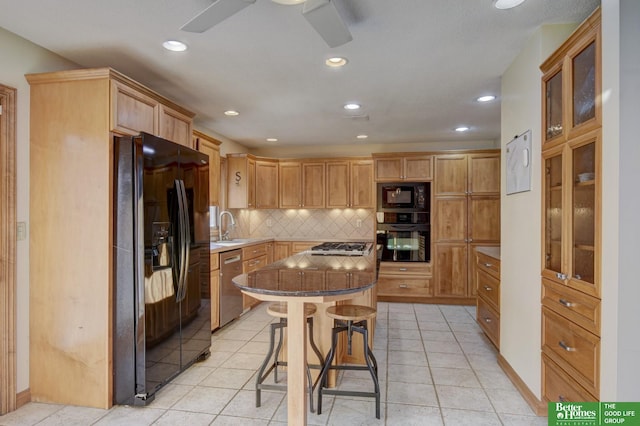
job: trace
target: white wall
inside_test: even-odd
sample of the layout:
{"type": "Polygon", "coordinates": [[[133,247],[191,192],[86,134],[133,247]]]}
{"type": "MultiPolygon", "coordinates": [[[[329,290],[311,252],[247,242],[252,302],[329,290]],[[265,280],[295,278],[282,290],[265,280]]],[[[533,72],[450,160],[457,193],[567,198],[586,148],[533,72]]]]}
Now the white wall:
{"type": "Polygon", "coordinates": [[[601,399],[608,401],[640,401],[640,335],[637,328],[640,323],[640,310],[637,305],[640,300],[638,245],[640,239],[640,224],[637,218],[640,210],[640,192],[637,185],[640,180],[640,148],[637,135],[637,122],[640,117],[640,51],[637,44],[640,39],[640,3],[636,0],[604,0],[602,4],[603,98],[603,222],[602,235],[603,243],[602,266],[603,287],[602,302],[601,399]]]}
{"type": "Polygon", "coordinates": [[[541,311],[540,307],[541,235],[541,135],[541,74],[539,66],[568,36],[577,24],[545,26],[538,30],[502,76],[501,99],[501,127],[503,160],[506,145],[515,135],[519,135],[528,130],[532,130],[532,150],[531,154],[532,186],[531,191],[506,196],[506,162],[502,160],[501,185],[501,289],[500,348],[501,354],[535,395],[541,398],[541,311]]]}
{"type": "Polygon", "coordinates": [[[60,57],[5,30],[0,27],[0,54],[2,61],[0,68],[0,83],[17,89],[16,159],[17,209],[16,214],[18,222],[25,222],[27,226],[27,238],[17,242],[17,263],[16,267],[17,291],[17,336],[16,340],[17,378],[17,392],[23,391],[29,387],[29,249],[28,245],[29,215],[29,111],[30,107],[29,98],[29,86],[24,75],[30,73],[78,68],[75,64],[60,57]]]}

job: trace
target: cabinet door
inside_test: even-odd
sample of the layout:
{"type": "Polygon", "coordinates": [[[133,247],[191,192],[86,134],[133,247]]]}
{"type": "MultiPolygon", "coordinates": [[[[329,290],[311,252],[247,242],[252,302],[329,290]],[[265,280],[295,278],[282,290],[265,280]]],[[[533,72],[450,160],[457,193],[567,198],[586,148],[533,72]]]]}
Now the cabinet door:
{"type": "Polygon", "coordinates": [[[363,160],[361,161],[353,161],[351,164],[351,197],[349,207],[356,208],[373,208],[375,204],[374,198],[373,163],[371,160],[363,160]]]}
{"type": "Polygon", "coordinates": [[[274,262],[291,256],[291,242],[277,241],[273,243],[273,260],[274,262]]]}
{"type": "Polygon", "coordinates": [[[342,161],[338,162],[326,162],[327,183],[326,186],[326,208],[343,208],[348,207],[349,201],[349,161],[342,161]]]}
{"type": "Polygon", "coordinates": [[[247,205],[250,209],[256,207],[256,161],[252,159],[247,159],[247,169],[248,179],[246,193],[247,205]]]}
{"type": "Polygon", "coordinates": [[[435,239],[440,242],[450,241],[453,242],[466,242],[467,238],[467,197],[450,197],[448,198],[439,198],[435,200],[435,208],[433,214],[433,221],[432,225],[435,239]]]}
{"type": "Polygon", "coordinates": [[[243,156],[236,156],[232,155],[227,157],[226,163],[227,169],[227,208],[252,208],[255,201],[255,191],[252,184],[255,180],[255,161],[243,156]]]}
{"type": "Polygon", "coordinates": [[[404,179],[408,181],[423,181],[432,179],[432,156],[412,156],[404,158],[404,179]]]}
{"type": "Polygon", "coordinates": [[[219,270],[212,270],[210,276],[210,283],[211,301],[210,305],[211,315],[211,330],[218,329],[220,325],[219,312],[219,298],[220,284],[219,270]]]}
{"type": "Polygon", "coordinates": [[[159,130],[158,135],[163,138],[188,147],[193,148],[192,143],[192,121],[191,117],[185,115],[166,106],[161,104],[159,108],[159,130]]]}
{"type": "Polygon", "coordinates": [[[255,208],[278,209],[278,164],[275,162],[270,162],[256,161],[255,166],[255,201],[256,199],[255,208]]]}
{"type": "Polygon", "coordinates": [[[468,244],[457,244],[437,243],[435,249],[436,253],[435,258],[436,265],[435,266],[436,284],[435,288],[436,296],[444,296],[463,297],[467,296],[468,264],[468,244]]]}
{"type": "Polygon", "coordinates": [[[440,155],[435,157],[435,195],[466,195],[468,191],[467,186],[467,156],[462,154],[456,155],[440,155]]]}
{"type": "Polygon", "coordinates": [[[302,163],[302,206],[305,208],[325,208],[325,166],[324,162],[319,162],[317,163],[302,163]]]}
{"type": "Polygon", "coordinates": [[[468,201],[468,236],[469,242],[480,243],[492,243],[500,241],[500,200],[499,196],[471,196],[468,201]]]}
{"type": "Polygon", "coordinates": [[[469,170],[468,174],[469,178],[468,186],[470,194],[500,194],[500,154],[471,154],[468,161],[469,166],[469,170]]]}
{"type": "Polygon", "coordinates": [[[544,145],[550,145],[555,141],[559,140],[563,134],[564,130],[563,93],[563,72],[560,63],[544,75],[542,80],[544,101],[542,105],[544,145]]]}
{"type": "Polygon", "coordinates": [[[571,81],[571,98],[569,103],[572,128],[569,137],[576,135],[579,128],[583,131],[600,125],[599,106],[597,107],[599,100],[596,94],[601,92],[601,85],[596,70],[600,68],[598,64],[600,60],[599,56],[598,47],[597,32],[593,31],[591,35],[573,49],[569,54],[571,69],[570,77],[571,81]]]}
{"type": "Polygon", "coordinates": [[[570,267],[568,285],[578,290],[596,297],[600,297],[599,272],[596,267],[596,260],[599,256],[600,243],[599,238],[600,221],[598,208],[601,204],[599,185],[600,180],[599,171],[596,165],[600,163],[599,138],[592,133],[577,139],[569,144],[571,155],[571,168],[570,183],[566,183],[571,186],[571,207],[565,211],[568,216],[571,246],[568,250],[570,267]]]}
{"type": "Polygon", "coordinates": [[[543,255],[543,275],[551,279],[562,282],[562,273],[565,269],[563,248],[565,237],[563,229],[564,168],[562,152],[562,148],[556,148],[543,154],[544,168],[542,187],[543,187],[543,255]]]}
{"type": "Polygon", "coordinates": [[[113,130],[126,135],[137,135],[141,132],[145,132],[154,135],[158,134],[157,120],[159,107],[159,103],[155,100],[121,83],[111,80],[112,102],[112,124],[111,126],[113,130]]]}
{"type": "Polygon", "coordinates": [[[300,162],[281,162],[279,165],[279,192],[280,208],[298,208],[302,207],[302,190],[301,186],[302,182],[302,167],[300,162]]]}
{"type": "Polygon", "coordinates": [[[220,191],[220,159],[219,146],[212,142],[199,136],[196,140],[198,151],[205,153],[209,156],[209,201],[210,205],[219,206],[220,204],[220,199],[219,195],[220,191]]]}
{"type": "Polygon", "coordinates": [[[393,157],[391,158],[379,158],[375,159],[375,180],[379,182],[398,181],[402,179],[403,161],[403,157],[393,157]]]}

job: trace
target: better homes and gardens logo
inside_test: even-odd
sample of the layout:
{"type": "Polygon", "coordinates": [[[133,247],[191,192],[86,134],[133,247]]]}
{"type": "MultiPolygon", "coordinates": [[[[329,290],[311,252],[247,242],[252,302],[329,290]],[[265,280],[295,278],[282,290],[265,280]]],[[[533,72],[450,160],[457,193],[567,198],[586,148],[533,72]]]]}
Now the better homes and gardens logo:
{"type": "Polygon", "coordinates": [[[640,403],[634,402],[623,402],[619,403],[605,402],[550,402],[548,405],[548,426],[592,426],[611,425],[640,426],[640,403]]]}

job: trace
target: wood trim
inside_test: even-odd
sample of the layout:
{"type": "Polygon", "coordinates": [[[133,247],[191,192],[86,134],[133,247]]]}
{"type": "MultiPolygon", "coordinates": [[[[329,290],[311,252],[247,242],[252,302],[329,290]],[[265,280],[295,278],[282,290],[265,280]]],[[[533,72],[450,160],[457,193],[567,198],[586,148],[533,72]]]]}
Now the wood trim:
{"type": "Polygon", "coordinates": [[[0,105],[2,109],[0,116],[0,174],[2,181],[0,188],[0,262],[2,270],[0,270],[0,333],[0,369],[3,373],[0,377],[0,416],[16,409],[16,388],[17,384],[16,357],[16,244],[17,238],[16,223],[16,90],[0,84],[0,105]]]}
{"type": "Polygon", "coordinates": [[[25,390],[20,392],[16,395],[16,410],[30,402],[31,402],[31,392],[29,387],[25,390]]]}
{"type": "Polygon", "coordinates": [[[548,408],[546,403],[538,399],[532,392],[506,360],[501,354],[498,354],[498,364],[508,377],[537,416],[547,416],[547,412],[548,408]]]}

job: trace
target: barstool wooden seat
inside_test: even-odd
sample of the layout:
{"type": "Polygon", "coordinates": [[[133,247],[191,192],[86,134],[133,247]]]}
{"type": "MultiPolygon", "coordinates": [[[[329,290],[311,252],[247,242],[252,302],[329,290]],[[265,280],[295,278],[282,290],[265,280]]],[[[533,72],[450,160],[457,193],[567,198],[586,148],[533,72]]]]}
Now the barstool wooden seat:
{"type": "MultiPolygon", "coordinates": [[[[271,324],[270,341],[269,349],[265,359],[258,373],[256,383],[256,407],[260,407],[261,403],[261,389],[287,390],[286,384],[278,384],[278,366],[287,366],[287,361],[278,361],[283,342],[283,330],[287,325],[287,306],[286,302],[277,302],[270,304],[267,308],[267,313],[270,315],[280,319],[280,321],[271,324]],[[265,384],[263,380],[274,370],[274,384],[265,384]],[[274,358],[272,363],[271,359],[274,354],[275,334],[279,329],[279,339],[274,358]]],[[[313,338],[313,316],[317,310],[315,304],[309,303],[304,303],[304,311],[309,331],[308,336],[311,347],[318,358],[320,364],[314,365],[306,365],[309,397],[310,411],[314,413],[313,400],[313,391],[320,378],[320,375],[314,384],[312,380],[310,368],[314,368],[321,369],[324,363],[324,360],[320,351],[316,345],[313,338]]]]}
{"type": "Polygon", "coordinates": [[[334,326],[332,330],[332,341],[330,350],[320,374],[318,393],[318,415],[322,412],[322,394],[374,397],[376,401],[376,418],[380,420],[380,390],[378,378],[378,368],[376,359],[368,343],[368,335],[367,320],[375,318],[377,311],[372,307],[360,305],[338,305],[327,308],[326,315],[334,319],[334,326]],[[326,389],[328,371],[332,369],[337,370],[369,370],[375,387],[373,392],[326,389]],[[338,338],[338,333],[347,332],[347,353],[351,355],[352,338],[353,332],[359,332],[363,337],[363,346],[365,366],[357,365],[332,365],[336,350],[338,338]]]}

